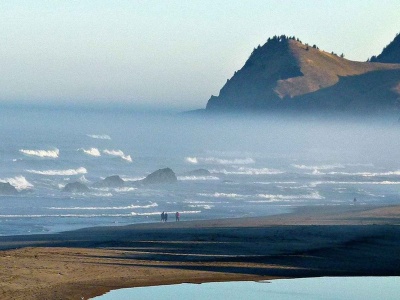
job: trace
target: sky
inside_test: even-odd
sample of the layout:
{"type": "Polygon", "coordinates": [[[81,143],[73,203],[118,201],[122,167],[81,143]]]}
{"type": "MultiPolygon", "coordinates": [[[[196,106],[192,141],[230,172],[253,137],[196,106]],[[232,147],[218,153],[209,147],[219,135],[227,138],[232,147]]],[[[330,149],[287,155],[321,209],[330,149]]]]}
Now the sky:
{"type": "Polygon", "coordinates": [[[227,79],[243,66],[255,46],[264,44],[270,36],[284,34],[299,37],[304,43],[315,44],[322,50],[344,53],[347,59],[363,61],[373,55],[377,55],[400,31],[400,0],[301,0],[245,0],[241,1],[225,0],[192,0],[188,1],[166,0],[133,1],[116,0],[110,1],[66,0],[32,1],[6,0],[0,2],[0,71],[0,103],[24,103],[62,105],[127,105],[150,108],[189,109],[204,108],[211,95],[217,95],[227,79]]]}

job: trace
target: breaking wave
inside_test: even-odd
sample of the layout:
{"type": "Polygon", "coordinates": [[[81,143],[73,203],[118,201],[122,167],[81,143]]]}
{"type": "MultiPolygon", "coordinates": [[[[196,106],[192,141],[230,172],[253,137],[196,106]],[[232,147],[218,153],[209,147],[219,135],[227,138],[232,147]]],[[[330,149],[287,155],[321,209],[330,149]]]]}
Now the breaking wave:
{"type": "Polygon", "coordinates": [[[219,180],[219,178],[215,176],[177,176],[178,180],[185,181],[200,181],[215,180],[219,180]]]}
{"type": "Polygon", "coordinates": [[[58,158],[59,156],[59,149],[49,150],[35,150],[21,149],[18,151],[24,154],[24,155],[31,156],[35,156],[43,158],[58,158]]]}
{"type": "Polygon", "coordinates": [[[314,181],[309,184],[309,186],[314,188],[315,187],[319,185],[327,184],[336,185],[400,185],[400,181],[314,181]]]}
{"type": "Polygon", "coordinates": [[[109,150],[105,149],[104,151],[103,149],[103,153],[108,155],[123,158],[121,159],[125,160],[129,162],[132,162],[132,159],[130,155],[125,155],[123,151],[119,150],[109,150]]]}
{"type": "Polygon", "coordinates": [[[21,176],[15,176],[17,177],[0,179],[0,182],[6,183],[7,182],[11,184],[13,186],[19,191],[26,190],[33,188],[33,185],[29,182],[27,181],[25,177],[21,176]]]}
{"type": "Polygon", "coordinates": [[[321,196],[318,192],[314,192],[310,194],[300,195],[290,195],[270,194],[258,194],[257,196],[260,198],[264,198],[270,200],[270,202],[279,201],[288,201],[292,200],[301,199],[318,200],[325,199],[325,197],[321,196]]]}
{"type": "Polygon", "coordinates": [[[304,165],[292,164],[292,166],[298,169],[311,170],[325,170],[341,168],[345,168],[345,166],[341,164],[322,165],[316,165],[312,166],[304,165]]]}
{"type": "Polygon", "coordinates": [[[130,205],[126,206],[100,207],[50,207],[46,209],[55,210],[123,210],[130,209],[145,208],[149,208],[158,207],[158,204],[156,203],[150,203],[152,204],[144,205],[130,205]]]}
{"type": "Polygon", "coordinates": [[[242,198],[247,197],[247,196],[239,194],[233,193],[222,193],[216,192],[212,194],[206,193],[198,193],[197,195],[206,197],[223,198],[242,198]]]}
{"type": "Polygon", "coordinates": [[[87,172],[86,168],[82,167],[76,169],[58,170],[46,170],[42,171],[38,170],[26,170],[27,172],[35,174],[50,176],[70,176],[74,175],[87,174],[87,172]]]}
{"type": "Polygon", "coordinates": [[[84,152],[85,154],[96,157],[100,157],[101,155],[100,151],[96,148],[92,148],[85,150],[87,149],[79,148],[81,149],[77,149],[84,152]]]}
{"type": "Polygon", "coordinates": [[[370,177],[389,176],[400,176],[400,170],[395,171],[381,172],[324,172],[320,172],[316,170],[314,170],[313,175],[334,175],[353,176],[370,177]]]}
{"type": "Polygon", "coordinates": [[[223,159],[212,157],[203,158],[201,157],[186,157],[185,160],[187,162],[193,164],[203,163],[208,164],[212,164],[233,165],[238,165],[253,164],[255,163],[254,159],[250,158],[245,158],[227,159],[223,159]]]}
{"type": "Polygon", "coordinates": [[[107,140],[111,140],[111,137],[110,136],[105,134],[101,135],[87,134],[88,137],[95,139],[107,140]]]}
{"type": "Polygon", "coordinates": [[[219,170],[210,170],[211,173],[220,173],[228,175],[230,174],[235,175],[272,175],[281,174],[285,172],[279,170],[266,168],[252,168],[240,167],[235,170],[231,170],[231,171],[225,169],[219,170]]]}

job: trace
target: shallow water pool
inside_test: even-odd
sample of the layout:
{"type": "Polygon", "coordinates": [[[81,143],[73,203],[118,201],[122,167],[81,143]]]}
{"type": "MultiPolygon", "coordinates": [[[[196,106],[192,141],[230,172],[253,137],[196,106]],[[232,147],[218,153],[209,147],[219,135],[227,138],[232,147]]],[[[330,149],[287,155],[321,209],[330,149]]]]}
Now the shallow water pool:
{"type": "Polygon", "coordinates": [[[240,282],[230,282],[195,284],[185,284],[145,287],[114,290],[102,296],[92,298],[98,300],[145,299],[188,299],[192,300],[201,299],[211,299],[215,300],[224,299],[234,300],[251,299],[298,300],[358,300],[375,299],[396,300],[400,299],[400,277],[321,277],[319,278],[287,279],[269,281],[253,282],[248,281],[240,282]]]}

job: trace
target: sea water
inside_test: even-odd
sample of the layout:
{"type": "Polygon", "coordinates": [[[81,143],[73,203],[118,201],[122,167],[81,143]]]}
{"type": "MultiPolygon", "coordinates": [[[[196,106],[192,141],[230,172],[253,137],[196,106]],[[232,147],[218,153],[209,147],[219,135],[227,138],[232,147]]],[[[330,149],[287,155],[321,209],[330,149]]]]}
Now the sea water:
{"type": "Polygon", "coordinates": [[[296,207],[307,205],[375,205],[400,203],[399,187],[400,183],[399,125],[389,120],[323,120],[304,118],[253,116],[211,116],[170,113],[139,113],[132,109],[110,109],[6,107],[0,110],[0,181],[9,182],[20,191],[16,196],[0,196],[0,235],[47,233],[103,225],[119,225],[148,222],[158,222],[162,211],[172,214],[179,211],[183,220],[262,216],[287,212],[296,207]],[[92,185],[110,175],[118,175],[127,181],[140,180],[155,170],[170,167],[178,177],[177,184],[140,186],[120,188],[96,188],[92,185]],[[68,182],[80,181],[91,188],[87,193],[66,193],[61,190],[68,182]],[[186,173],[197,169],[206,169],[211,173],[204,175],[191,175],[186,173]]]}
{"type": "Polygon", "coordinates": [[[112,291],[102,296],[91,298],[98,300],[143,299],[176,299],[189,297],[194,300],[210,299],[221,300],[229,299],[232,300],[240,300],[244,299],[255,300],[262,299],[285,300],[374,300],[378,299],[393,300],[399,299],[400,277],[323,277],[319,278],[290,279],[255,282],[228,282],[197,284],[183,284],[160,286],[123,289],[112,291]]]}

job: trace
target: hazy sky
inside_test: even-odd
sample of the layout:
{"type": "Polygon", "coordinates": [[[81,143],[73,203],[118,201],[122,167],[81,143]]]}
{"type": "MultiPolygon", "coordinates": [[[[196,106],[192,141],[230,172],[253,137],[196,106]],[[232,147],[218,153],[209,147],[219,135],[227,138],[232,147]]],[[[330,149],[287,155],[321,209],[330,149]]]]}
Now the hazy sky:
{"type": "Polygon", "coordinates": [[[321,49],[345,54],[348,59],[365,61],[369,57],[380,52],[400,31],[400,0],[336,0],[332,1],[314,0],[251,0],[235,1],[231,0],[149,1],[131,1],[39,0],[31,1],[6,0],[0,2],[0,71],[0,102],[47,102],[64,104],[71,103],[127,103],[143,106],[173,107],[181,109],[204,108],[211,94],[217,95],[220,89],[234,71],[241,68],[255,46],[265,43],[268,37],[278,34],[294,35],[304,42],[318,45],[321,49]]]}

